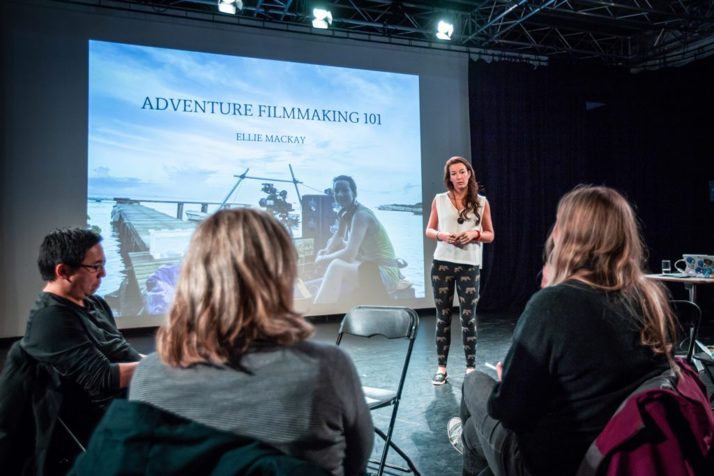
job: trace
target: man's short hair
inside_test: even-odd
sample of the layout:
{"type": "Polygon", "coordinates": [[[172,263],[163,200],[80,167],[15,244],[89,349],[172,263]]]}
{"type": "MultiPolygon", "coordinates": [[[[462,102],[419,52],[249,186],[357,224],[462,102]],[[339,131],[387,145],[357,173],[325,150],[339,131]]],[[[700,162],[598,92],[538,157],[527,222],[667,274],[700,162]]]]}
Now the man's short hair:
{"type": "Polygon", "coordinates": [[[55,273],[55,268],[57,264],[63,264],[74,267],[79,267],[82,263],[87,251],[94,246],[102,241],[102,237],[97,233],[89,229],[77,228],[69,228],[65,229],[58,229],[45,236],[41,245],[38,258],[38,268],[44,281],[52,281],[56,278],[55,273]]]}
{"type": "Polygon", "coordinates": [[[354,180],[351,176],[343,175],[341,175],[334,177],[332,182],[333,184],[333,190],[335,182],[340,181],[346,181],[348,184],[351,190],[353,195],[356,196],[357,194],[357,189],[356,184],[354,180]]]}

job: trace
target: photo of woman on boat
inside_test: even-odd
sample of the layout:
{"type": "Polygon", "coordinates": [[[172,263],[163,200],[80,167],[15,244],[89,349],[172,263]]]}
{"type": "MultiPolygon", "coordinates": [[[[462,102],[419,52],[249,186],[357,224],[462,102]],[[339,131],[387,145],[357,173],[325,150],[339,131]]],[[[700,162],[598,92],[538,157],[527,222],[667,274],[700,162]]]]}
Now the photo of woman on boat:
{"type": "Polygon", "coordinates": [[[332,188],[334,199],[339,207],[337,222],[337,228],[325,247],[316,253],[315,267],[326,269],[323,278],[314,300],[314,304],[330,304],[353,294],[367,294],[363,299],[374,301],[385,301],[390,293],[395,291],[400,283],[401,277],[394,247],[384,227],[372,210],[356,201],[357,187],[353,178],[346,175],[339,175],[333,179],[332,188]]]}

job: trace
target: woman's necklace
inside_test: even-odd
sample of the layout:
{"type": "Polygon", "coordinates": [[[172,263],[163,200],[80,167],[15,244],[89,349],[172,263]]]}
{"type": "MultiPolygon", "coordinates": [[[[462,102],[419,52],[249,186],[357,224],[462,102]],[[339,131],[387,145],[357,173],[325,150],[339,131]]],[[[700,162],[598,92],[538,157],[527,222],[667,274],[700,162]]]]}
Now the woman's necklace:
{"type": "Polygon", "coordinates": [[[453,192],[449,192],[448,195],[453,205],[459,213],[464,208],[463,203],[463,199],[466,197],[456,197],[456,196],[453,192]]]}

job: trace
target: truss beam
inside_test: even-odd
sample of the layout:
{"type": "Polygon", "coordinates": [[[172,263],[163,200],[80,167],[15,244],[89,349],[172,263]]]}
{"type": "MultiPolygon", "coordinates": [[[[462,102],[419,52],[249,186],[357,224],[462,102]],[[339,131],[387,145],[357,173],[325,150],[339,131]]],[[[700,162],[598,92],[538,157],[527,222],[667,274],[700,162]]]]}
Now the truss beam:
{"type": "MultiPolygon", "coordinates": [[[[627,67],[657,64],[665,66],[683,58],[707,55],[714,51],[714,0],[440,0],[325,0],[320,3],[333,12],[332,33],[347,37],[363,34],[368,41],[420,42],[420,46],[439,48],[458,48],[478,54],[485,49],[527,55],[570,58],[574,60],[595,61],[627,67]],[[456,26],[451,42],[444,42],[434,38],[436,25],[441,18],[450,21],[456,26]]],[[[306,32],[325,33],[311,29],[311,0],[243,0],[244,7],[234,18],[216,13],[216,0],[54,0],[59,2],[85,4],[117,9],[151,8],[155,12],[176,15],[198,11],[214,22],[245,24],[244,18],[270,25],[292,27],[306,32]]]]}

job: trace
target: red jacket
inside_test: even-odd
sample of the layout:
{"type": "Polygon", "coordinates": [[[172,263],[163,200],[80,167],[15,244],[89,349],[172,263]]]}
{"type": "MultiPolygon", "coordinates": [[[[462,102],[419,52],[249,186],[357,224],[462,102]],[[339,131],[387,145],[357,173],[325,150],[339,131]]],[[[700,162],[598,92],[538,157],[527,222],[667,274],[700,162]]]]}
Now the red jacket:
{"type": "Polygon", "coordinates": [[[695,475],[714,476],[714,415],[703,384],[694,370],[680,359],[681,378],[675,380],[673,372],[668,371],[646,382],[628,397],[590,447],[578,472],[578,476],[594,475],[603,476],[690,476],[695,475]]]}

